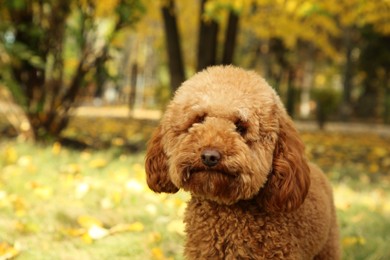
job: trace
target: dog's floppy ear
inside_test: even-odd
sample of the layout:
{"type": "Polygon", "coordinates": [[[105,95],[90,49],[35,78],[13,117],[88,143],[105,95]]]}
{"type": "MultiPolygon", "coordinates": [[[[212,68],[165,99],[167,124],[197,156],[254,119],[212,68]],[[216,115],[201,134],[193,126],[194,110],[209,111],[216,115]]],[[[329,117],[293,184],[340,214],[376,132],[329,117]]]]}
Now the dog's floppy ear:
{"type": "Polygon", "coordinates": [[[288,212],[297,209],[304,201],[310,185],[310,170],[304,154],[304,145],[299,136],[297,131],[293,125],[292,121],[284,111],[279,119],[279,131],[278,140],[275,147],[273,158],[272,172],[270,173],[268,181],[261,191],[258,198],[261,199],[261,203],[269,212],[288,212]]]}
{"type": "Polygon", "coordinates": [[[178,189],[170,180],[168,172],[167,157],[163,149],[162,140],[162,131],[160,125],[155,131],[151,139],[148,144],[146,153],[145,166],[146,176],[148,186],[155,192],[161,192],[174,193],[178,191],[178,189]]]}

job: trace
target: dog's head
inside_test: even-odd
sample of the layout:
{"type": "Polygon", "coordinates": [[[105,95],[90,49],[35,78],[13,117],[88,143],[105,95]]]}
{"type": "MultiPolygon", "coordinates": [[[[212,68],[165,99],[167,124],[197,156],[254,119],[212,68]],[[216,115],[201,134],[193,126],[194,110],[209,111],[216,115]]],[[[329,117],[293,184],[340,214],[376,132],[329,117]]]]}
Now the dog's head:
{"type": "Polygon", "coordinates": [[[310,184],[308,164],[304,156],[304,147],[292,122],[275,92],[261,77],[254,73],[230,66],[226,67],[219,66],[210,68],[197,74],[182,84],[169,105],[158,128],[149,142],[146,157],[146,165],[147,181],[150,188],[157,192],[177,192],[180,188],[190,192],[194,196],[202,197],[223,204],[233,204],[241,200],[255,199],[266,210],[275,212],[293,210],[300,206],[305,198],[310,184]]]}

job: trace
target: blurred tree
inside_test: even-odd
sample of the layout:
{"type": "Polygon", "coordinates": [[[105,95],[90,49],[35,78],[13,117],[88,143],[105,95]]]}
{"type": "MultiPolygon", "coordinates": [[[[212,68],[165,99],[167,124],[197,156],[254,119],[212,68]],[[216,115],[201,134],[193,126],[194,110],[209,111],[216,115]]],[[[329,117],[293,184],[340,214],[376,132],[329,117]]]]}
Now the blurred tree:
{"type": "MultiPolygon", "coordinates": [[[[236,37],[238,29],[239,13],[243,1],[225,0],[200,0],[199,5],[198,42],[196,51],[197,55],[196,64],[196,70],[199,71],[209,66],[219,64],[232,64],[236,42],[236,37]],[[226,12],[230,13],[227,19],[226,33],[223,45],[218,44],[218,33],[222,23],[223,16],[226,12]],[[223,47],[223,53],[219,50],[219,46],[223,47]],[[222,57],[218,59],[218,53],[222,53],[222,57]]],[[[175,2],[174,0],[170,0],[161,2],[161,8],[164,25],[166,45],[168,52],[168,60],[171,83],[171,94],[175,91],[185,79],[185,73],[184,60],[181,47],[182,43],[178,26],[178,14],[175,2]]]]}
{"type": "MultiPolygon", "coordinates": [[[[359,55],[364,45],[361,35],[361,29],[368,25],[372,27],[374,31],[380,35],[390,35],[390,4],[387,0],[369,1],[352,0],[344,1],[335,0],[325,1],[318,0],[304,1],[297,1],[291,0],[281,1],[256,0],[245,5],[242,21],[245,35],[254,35],[257,39],[254,43],[253,57],[263,61],[262,66],[266,76],[277,89],[282,90],[280,86],[282,79],[285,83],[289,110],[294,108],[290,93],[296,92],[291,86],[302,86],[305,76],[299,72],[314,60],[316,65],[325,64],[329,66],[337,66],[342,68],[343,106],[342,112],[345,118],[351,116],[353,108],[353,103],[361,99],[356,99],[356,89],[353,84],[360,75],[358,75],[357,63],[359,55]],[[295,73],[295,84],[291,84],[291,68],[295,73]],[[279,48],[275,48],[275,39],[280,40],[279,48]]],[[[371,106],[377,110],[378,102],[373,99],[371,106]]],[[[253,67],[257,62],[252,59],[250,63],[253,67]]],[[[248,53],[248,48],[244,51],[248,53]]]]}
{"type": "MultiPolygon", "coordinates": [[[[335,18],[342,33],[340,38],[341,44],[339,45],[341,57],[341,64],[343,68],[343,99],[341,109],[341,116],[344,121],[348,119],[353,115],[354,109],[359,117],[364,115],[354,108],[360,107],[356,102],[360,103],[361,99],[371,100],[370,108],[374,109],[369,112],[367,108],[368,103],[364,106],[366,111],[372,116],[375,114],[373,110],[378,110],[377,96],[379,92],[374,93],[374,88],[372,93],[367,93],[367,85],[362,87],[366,90],[360,91],[363,95],[359,98],[353,98],[352,93],[357,91],[354,82],[359,72],[358,63],[360,63],[359,53],[361,53],[362,49],[366,49],[366,43],[372,40],[376,41],[374,34],[385,36],[390,34],[390,4],[388,0],[368,1],[353,0],[345,1],[332,0],[324,2],[322,6],[323,10],[335,18]],[[373,39],[370,39],[363,35],[367,27],[371,27],[373,39]],[[367,95],[371,96],[368,99],[363,97],[367,95]]],[[[383,89],[383,85],[376,88],[383,89]]]]}
{"type": "Polygon", "coordinates": [[[357,101],[355,105],[358,116],[369,119],[380,118],[381,113],[383,116],[384,122],[389,123],[389,104],[390,96],[388,90],[390,82],[390,51],[389,46],[390,40],[390,36],[385,36],[378,33],[373,30],[372,26],[367,26],[362,29],[362,40],[361,51],[358,63],[358,69],[364,76],[362,83],[362,93],[357,101]],[[383,104],[383,106],[378,106],[378,104],[383,104]]]}
{"type": "Polygon", "coordinates": [[[33,138],[40,140],[50,137],[58,137],[63,129],[67,126],[71,109],[82,87],[95,76],[98,82],[102,81],[104,64],[110,57],[107,53],[112,40],[118,31],[135,23],[139,18],[142,12],[142,6],[140,0],[118,0],[112,1],[84,0],[80,1],[70,0],[33,0],[0,0],[0,11],[2,19],[0,30],[0,41],[4,48],[8,58],[2,66],[7,69],[0,71],[1,79],[13,94],[15,100],[23,109],[28,119],[33,138]]]}
{"type": "MultiPolygon", "coordinates": [[[[284,100],[289,114],[294,115],[297,107],[296,103],[297,97],[302,96],[305,101],[308,102],[311,87],[310,82],[313,75],[304,75],[307,73],[315,73],[314,65],[322,60],[329,59],[338,59],[338,53],[333,43],[333,38],[339,36],[339,30],[333,17],[323,12],[315,1],[277,1],[257,0],[245,5],[243,9],[242,22],[242,34],[249,35],[252,39],[252,47],[248,46],[244,51],[253,58],[248,62],[253,67],[260,67],[270,84],[275,87],[284,100]],[[251,51],[254,55],[250,55],[251,51]]],[[[239,56],[244,56],[241,52],[239,56]]]]}
{"type": "Polygon", "coordinates": [[[178,88],[185,78],[184,66],[183,61],[180,36],[178,29],[176,14],[176,8],[174,0],[168,0],[166,4],[163,4],[161,8],[164,24],[166,44],[168,52],[168,60],[169,68],[171,83],[171,87],[172,93],[178,88]]]}
{"type": "Polygon", "coordinates": [[[207,67],[207,66],[216,65],[217,61],[216,61],[218,41],[218,35],[219,25],[217,21],[209,18],[205,18],[205,7],[208,0],[200,0],[199,24],[198,46],[197,51],[197,71],[199,71],[207,67]]]}
{"type": "Polygon", "coordinates": [[[198,61],[197,70],[199,71],[209,66],[220,64],[228,65],[233,63],[234,54],[238,29],[240,13],[243,7],[244,1],[224,0],[202,0],[199,17],[199,26],[198,49],[197,51],[198,55],[198,61]],[[219,38],[218,35],[220,28],[225,30],[225,34],[224,38],[219,38]],[[218,39],[221,39],[221,43],[219,43],[218,39]]]}
{"type": "Polygon", "coordinates": [[[325,124],[329,119],[329,118],[334,112],[339,104],[339,93],[333,89],[329,87],[325,87],[327,88],[322,88],[314,89],[312,94],[316,103],[316,120],[318,125],[320,129],[324,129],[325,124]]]}

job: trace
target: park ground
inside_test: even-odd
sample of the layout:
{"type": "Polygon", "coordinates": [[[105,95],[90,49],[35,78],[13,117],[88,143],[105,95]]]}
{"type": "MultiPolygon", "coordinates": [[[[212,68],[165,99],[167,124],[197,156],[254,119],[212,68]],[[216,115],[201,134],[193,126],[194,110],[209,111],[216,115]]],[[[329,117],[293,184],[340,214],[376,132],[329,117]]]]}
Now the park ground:
{"type": "MultiPolygon", "coordinates": [[[[155,194],[146,187],[144,168],[144,145],[157,123],[158,114],[152,113],[132,120],[126,116],[96,117],[88,113],[84,115],[79,111],[64,134],[70,140],[77,139],[82,140],[86,147],[72,146],[73,143],[57,142],[44,145],[34,144],[15,139],[1,139],[0,147],[0,259],[182,259],[182,249],[184,238],[182,218],[188,195],[182,191],[174,195],[155,194]]],[[[343,259],[390,259],[389,245],[390,241],[390,135],[387,128],[355,124],[330,124],[326,131],[318,131],[313,124],[300,122],[299,127],[305,144],[308,157],[323,168],[333,185],[341,232],[343,259]]]]}

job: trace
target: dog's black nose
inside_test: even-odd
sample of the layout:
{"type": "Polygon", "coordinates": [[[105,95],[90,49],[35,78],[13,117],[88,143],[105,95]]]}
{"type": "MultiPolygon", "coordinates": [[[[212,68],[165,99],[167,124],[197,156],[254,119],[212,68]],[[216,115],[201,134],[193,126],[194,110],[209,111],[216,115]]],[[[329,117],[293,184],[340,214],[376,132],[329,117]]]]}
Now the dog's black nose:
{"type": "Polygon", "coordinates": [[[202,151],[201,158],[202,162],[205,166],[212,167],[216,165],[217,165],[221,158],[221,155],[219,151],[214,149],[206,149],[202,151]]]}

